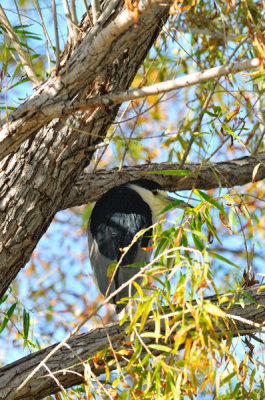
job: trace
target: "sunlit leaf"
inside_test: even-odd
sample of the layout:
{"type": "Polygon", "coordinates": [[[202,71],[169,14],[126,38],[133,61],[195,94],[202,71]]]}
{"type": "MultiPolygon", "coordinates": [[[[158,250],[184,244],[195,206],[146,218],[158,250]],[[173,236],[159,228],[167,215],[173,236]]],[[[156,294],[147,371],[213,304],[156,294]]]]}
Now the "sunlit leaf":
{"type": "Polygon", "coordinates": [[[188,175],[192,173],[192,171],[188,170],[160,170],[156,171],[150,171],[147,173],[152,174],[161,175],[159,174],[165,175],[169,175],[184,176],[188,175]]]}
{"type": "Polygon", "coordinates": [[[213,304],[209,303],[208,303],[204,305],[205,310],[212,315],[216,317],[225,318],[227,317],[226,313],[222,310],[213,304]]]}

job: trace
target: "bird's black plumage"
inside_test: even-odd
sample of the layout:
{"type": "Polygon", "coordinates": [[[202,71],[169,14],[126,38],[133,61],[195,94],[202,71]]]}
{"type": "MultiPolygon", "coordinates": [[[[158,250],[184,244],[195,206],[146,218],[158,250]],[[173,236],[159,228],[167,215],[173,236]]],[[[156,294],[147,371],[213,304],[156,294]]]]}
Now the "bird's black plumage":
{"type": "MultiPolygon", "coordinates": [[[[119,261],[122,254],[120,250],[130,245],[136,233],[143,229],[147,228],[152,225],[152,215],[150,207],[142,200],[139,194],[129,187],[125,185],[121,185],[110,190],[102,196],[102,197],[96,204],[91,215],[91,232],[93,237],[97,242],[100,251],[103,255],[111,260],[119,261]]],[[[144,234],[140,241],[135,243],[124,256],[120,265],[124,265],[133,264],[137,250],[139,246],[143,247],[147,247],[152,233],[151,229],[144,234]]]]}
{"type": "MultiPolygon", "coordinates": [[[[125,254],[120,250],[130,245],[135,235],[140,231],[149,227],[153,224],[152,211],[150,207],[134,189],[129,185],[134,185],[151,191],[162,190],[162,187],[157,183],[153,181],[140,179],[115,187],[104,194],[97,202],[93,208],[88,226],[88,238],[90,253],[90,259],[94,275],[100,290],[103,295],[109,295],[134,276],[141,269],[138,267],[130,267],[127,265],[146,261],[150,259],[151,253],[142,248],[148,248],[152,242],[152,228],[148,229],[130,248],[125,254]],[[110,264],[121,261],[110,284],[107,271],[110,264]]],[[[122,297],[128,297],[129,293],[128,286],[110,301],[116,304],[122,297]]],[[[125,305],[116,305],[116,311],[120,312],[125,305]]],[[[135,292],[134,286],[132,287],[131,294],[135,292]]]]}

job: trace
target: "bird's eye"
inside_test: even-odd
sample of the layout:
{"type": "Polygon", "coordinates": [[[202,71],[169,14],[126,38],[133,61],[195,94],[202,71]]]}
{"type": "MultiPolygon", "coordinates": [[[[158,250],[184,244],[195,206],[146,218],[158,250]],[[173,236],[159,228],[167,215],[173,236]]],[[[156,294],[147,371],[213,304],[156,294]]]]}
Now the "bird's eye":
{"type": "Polygon", "coordinates": [[[158,193],[158,191],[157,190],[153,190],[152,192],[154,196],[155,194],[155,197],[158,193]]]}

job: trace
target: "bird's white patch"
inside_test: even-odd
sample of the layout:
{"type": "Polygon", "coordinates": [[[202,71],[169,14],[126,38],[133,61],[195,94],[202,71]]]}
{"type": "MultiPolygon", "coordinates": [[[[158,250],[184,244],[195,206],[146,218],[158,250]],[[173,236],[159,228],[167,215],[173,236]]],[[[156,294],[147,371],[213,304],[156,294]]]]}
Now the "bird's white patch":
{"type": "Polygon", "coordinates": [[[130,187],[138,193],[144,201],[148,204],[152,211],[153,216],[154,216],[158,213],[170,203],[170,202],[174,200],[168,196],[167,192],[162,190],[156,189],[153,192],[140,186],[132,184],[127,185],[130,187]]]}

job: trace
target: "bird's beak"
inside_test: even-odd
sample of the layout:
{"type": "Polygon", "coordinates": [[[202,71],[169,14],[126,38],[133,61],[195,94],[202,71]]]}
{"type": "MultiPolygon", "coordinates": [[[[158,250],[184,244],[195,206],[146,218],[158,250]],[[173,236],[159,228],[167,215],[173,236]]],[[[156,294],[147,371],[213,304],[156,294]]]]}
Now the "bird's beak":
{"type": "Polygon", "coordinates": [[[165,205],[165,209],[162,211],[167,211],[167,210],[175,208],[184,209],[189,208],[187,207],[193,208],[192,206],[185,202],[181,200],[179,200],[170,196],[165,192],[166,193],[159,193],[158,196],[161,202],[165,205]]]}
{"type": "Polygon", "coordinates": [[[184,209],[188,208],[189,207],[194,208],[191,205],[181,200],[174,198],[170,196],[167,197],[169,203],[175,203],[173,204],[175,208],[184,209]]]}

